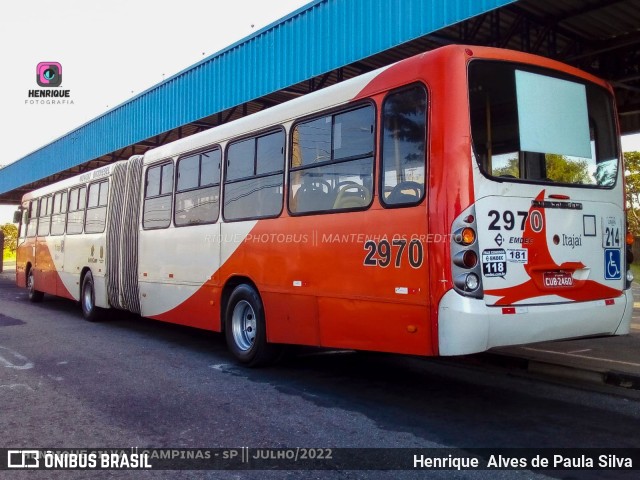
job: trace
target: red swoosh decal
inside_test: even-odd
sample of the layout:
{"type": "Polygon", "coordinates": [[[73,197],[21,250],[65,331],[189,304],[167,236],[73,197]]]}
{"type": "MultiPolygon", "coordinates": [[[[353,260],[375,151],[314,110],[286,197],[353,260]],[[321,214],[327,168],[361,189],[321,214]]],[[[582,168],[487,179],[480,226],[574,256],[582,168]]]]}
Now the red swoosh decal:
{"type": "MultiPolygon", "coordinates": [[[[553,294],[571,301],[585,301],[616,297],[620,296],[622,291],[605,286],[592,280],[580,280],[574,279],[573,287],[566,289],[545,289],[543,282],[543,272],[562,270],[573,272],[586,266],[581,262],[565,262],[561,264],[556,263],[552,257],[547,244],[546,230],[547,222],[544,208],[532,204],[523,234],[523,239],[529,239],[529,243],[523,243],[523,248],[528,249],[528,262],[524,267],[529,279],[523,283],[515,286],[500,289],[486,290],[486,294],[501,297],[495,304],[499,306],[511,304],[528,299],[553,294]],[[539,216],[542,220],[541,228],[537,231],[532,227],[532,217],[539,216]]],[[[544,200],[545,189],[538,194],[535,200],[540,202],[544,200]]]]}

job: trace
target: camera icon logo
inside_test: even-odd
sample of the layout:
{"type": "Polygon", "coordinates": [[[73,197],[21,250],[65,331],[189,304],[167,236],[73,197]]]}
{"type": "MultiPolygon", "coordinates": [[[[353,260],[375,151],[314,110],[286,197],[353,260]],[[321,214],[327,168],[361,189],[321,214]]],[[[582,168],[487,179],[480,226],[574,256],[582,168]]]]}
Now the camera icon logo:
{"type": "Polygon", "coordinates": [[[37,74],[36,76],[37,84],[42,87],[57,87],[61,85],[62,79],[62,68],[60,63],[56,62],[39,62],[36,69],[37,74]]]}

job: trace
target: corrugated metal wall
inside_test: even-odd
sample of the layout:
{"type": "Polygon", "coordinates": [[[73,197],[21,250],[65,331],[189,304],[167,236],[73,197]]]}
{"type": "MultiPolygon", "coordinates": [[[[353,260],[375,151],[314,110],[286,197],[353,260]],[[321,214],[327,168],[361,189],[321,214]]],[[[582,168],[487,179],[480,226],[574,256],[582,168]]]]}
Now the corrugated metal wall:
{"type": "Polygon", "coordinates": [[[317,0],[277,22],[172,77],[35,152],[0,170],[0,194],[112,152],[166,131],[278,90],[377,53],[471,17],[515,1],[511,0],[317,0]]]}

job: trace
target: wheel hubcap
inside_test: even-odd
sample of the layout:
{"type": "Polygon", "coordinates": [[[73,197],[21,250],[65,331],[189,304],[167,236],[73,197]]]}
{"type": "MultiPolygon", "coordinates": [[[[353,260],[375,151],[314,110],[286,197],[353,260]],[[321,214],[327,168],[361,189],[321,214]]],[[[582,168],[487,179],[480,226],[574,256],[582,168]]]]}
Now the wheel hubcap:
{"type": "Polygon", "coordinates": [[[256,334],[256,316],[254,310],[249,302],[242,300],[235,305],[232,316],[232,330],[234,342],[240,350],[245,351],[249,350],[252,346],[254,342],[256,334]]]}
{"type": "Polygon", "coordinates": [[[86,288],[84,289],[83,296],[83,305],[86,312],[91,312],[91,311],[93,307],[93,301],[91,288],[86,288]]]}

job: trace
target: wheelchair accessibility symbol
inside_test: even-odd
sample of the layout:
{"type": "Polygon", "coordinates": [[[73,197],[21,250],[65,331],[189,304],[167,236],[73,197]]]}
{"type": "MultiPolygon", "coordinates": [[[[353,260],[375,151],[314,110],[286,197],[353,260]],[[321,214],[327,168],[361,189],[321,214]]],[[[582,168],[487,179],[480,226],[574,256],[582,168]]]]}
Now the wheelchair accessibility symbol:
{"type": "Polygon", "coordinates": [[[605,259],[605,280],[618,280],[622,278],[621,259],[621,249],[605,249],[604,253],[605,259]]]}

